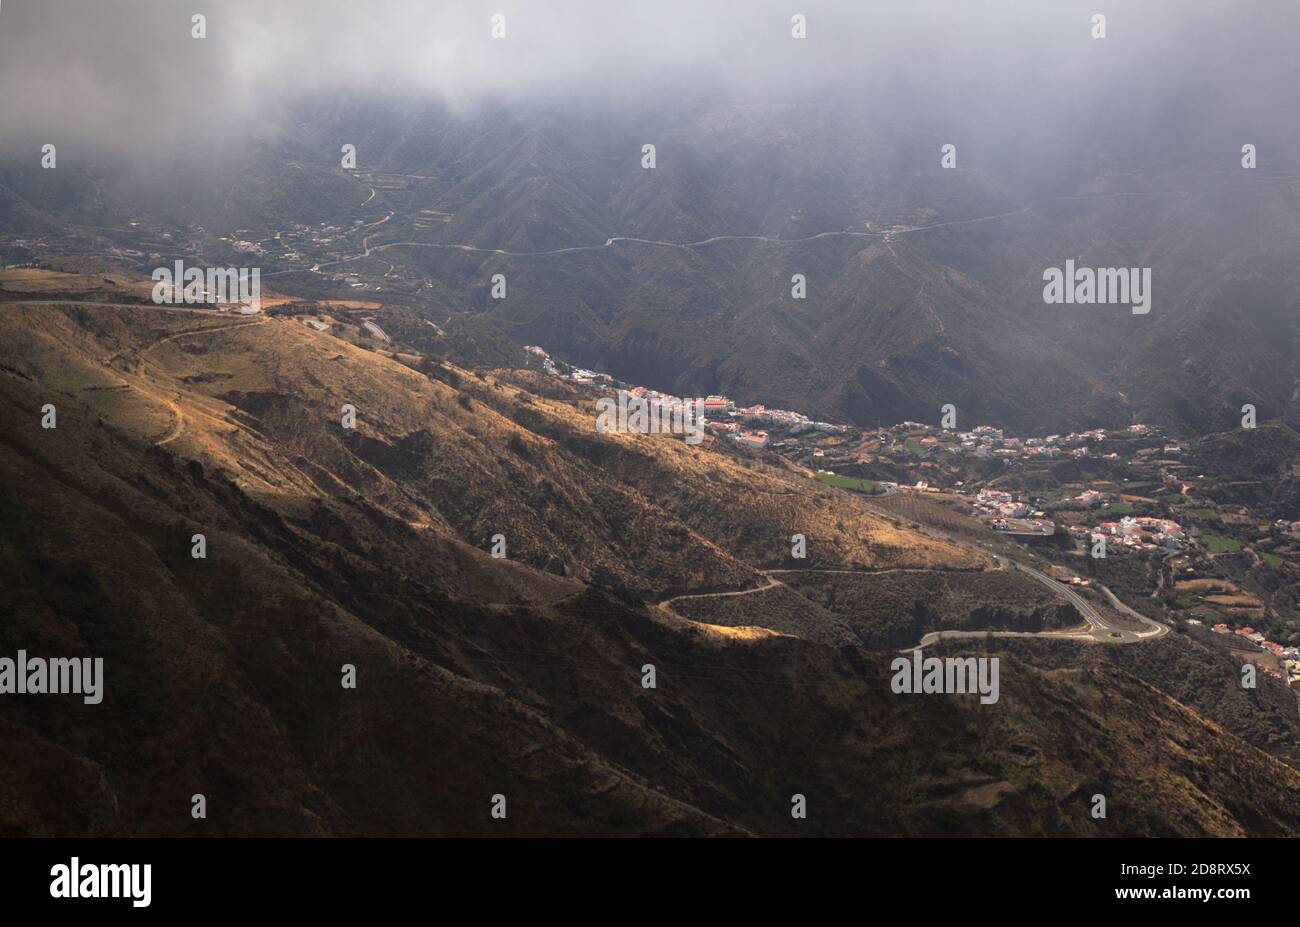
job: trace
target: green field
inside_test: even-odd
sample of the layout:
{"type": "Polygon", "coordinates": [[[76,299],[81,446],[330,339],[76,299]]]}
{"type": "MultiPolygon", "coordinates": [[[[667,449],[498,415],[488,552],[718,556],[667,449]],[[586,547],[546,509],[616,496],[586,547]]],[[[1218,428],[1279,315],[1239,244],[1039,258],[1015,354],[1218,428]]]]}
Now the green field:
{"type": "Polygon", "coordinates": [[[1232,539],[1210,534],[1202,535],[1202,541],[1209,550],[1214,553],[1231,552],[1235,552],[1241,549],[1241,542],[1232,539]]]}
{"type": "Polygon", "coordinates": [[[830,485],[870,494],[879,494],[882,490],[880,484],[872,481],[830,474],[818,474],[818,479],[830,485]]]}
{"type": "Polygon", "coordinates": [[[914,456],[921,457],[926,453],[926,447],[920,444],[918,440],[914,438],[908,438],[905,443],[907,448],[914,456]]]}
{"type": "Polygon", "coordinates": [[[1135,507],[1131,503],[1121,502],[1107,503],[1101,507],[1100,511],[1117,515],[1126,515],[1131,514],[1135,511],[1135,507]]]}
{"type": "Polygon", "coordinates": [[[1260,552],[1261,558],[1272,567],[1280,566],[1282,562],[1282,558],[1275,554],[1268,552],[1260,552]]]}

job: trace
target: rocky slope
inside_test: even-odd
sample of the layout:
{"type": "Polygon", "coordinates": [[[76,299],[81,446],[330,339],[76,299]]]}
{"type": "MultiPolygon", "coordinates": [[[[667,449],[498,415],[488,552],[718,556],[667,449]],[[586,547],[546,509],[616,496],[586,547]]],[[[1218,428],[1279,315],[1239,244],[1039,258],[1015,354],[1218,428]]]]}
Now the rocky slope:
{"type": "Polygon", "coordinates": [[[13,834],[399,834],[1294,833],[1300,822],[1300,775],[1116,665],[1052,668],[1004,655],[1001,700],[893,695],[887,654],[754,627],[720,627],[686,620],[652,603],[674,593],[755,587],[801,529],[818,563],[856,569],[984,570],[987,560],[901,528],[857,499],[793,474],[671,439],[595,434],[587,397],[553,391],[527,373],[418,372],[419,360],[367,351],[289,318],[200,317],[184,311],[8,302],[0,306],[0,634],[0,653],[104,657],[107,693],[99,706],[66,696],[0,696],[0,830],[13,834]],[[1092,820],[1088,802],[1098,790],[1110,796],[1110,817],[1092,820]],[[808,819],[790,818],[792,794],[808,796],[808,819]],[[190,818],[193,794],[207,796],[207,820],[190,818]],[[40,427],[43,404],[57,407],[57,428],[40,427]],[[489,815],[496,793],[508,799],[506,820],[489,815]],[[496,533],[506,535],[507,559],[489,555],[496,533]],[[341,427],[342,404],[356,407],[357,428],[341,427]],[[356,668],[357,688],[340,686],[344,663],[356,668]],[[192,558],[193,535],[202,533],[208,556],[192,558]],[[657,668],[657,688],[641,686],[646,664],[657,668]]]}

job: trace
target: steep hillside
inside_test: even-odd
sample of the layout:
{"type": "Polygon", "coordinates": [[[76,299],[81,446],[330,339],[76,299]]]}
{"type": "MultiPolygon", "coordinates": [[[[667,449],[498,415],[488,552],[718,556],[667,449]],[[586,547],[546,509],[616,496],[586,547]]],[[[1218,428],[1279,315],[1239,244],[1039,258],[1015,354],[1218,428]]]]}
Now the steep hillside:
{"type": "Polygon", "coordinates": [[[478,375],[397,350],[372,352],[288,318],[247,318],[140,306],[0,303],[0,653],[103,656],[107,688],[100,706],[65,696],[0,698],[0,829],[8,833],[186,834],[975,833],[1285,834],[1300,824],[1300,775],[1116,666],[1046,668],[1010,655],[1003,660],[1001,701],[892,694],[888,654],[817,642],[816,636],[699,624],[651,604],[674,594],[762,586],[761,569],[784,565],[792,532],[807,533],[811,565],[857,570],[942,569],[953,585],[992,566],[975,552],[905,530],[855,497],[783,471],[669,438],[595,434],[591,395],[547,386],[525,371],[478,375]],[[1094,792],[1110,795],[1110,817],[1097,822],[1087,812],[1094,792]],[[791,794],[808,796],[808,820],[790,818],[791,794]],[[190,818],[192,794],[208,797],[208,819],[190,818]],[[495,793],[510,802],[506,821],[489,816],[495,793]],[[492,535],[505,535],[507,559],[491,557],[492,535]],[[57,428],[40,427],[44,404],[56,406],[57,428]],[[344,663],[356,668],[357,688],[340,687],[344,663]],[[657,667],[657,688],[641,687],[645,664],[657,667]],[[193,535],[205,534],[206,558],[192,558],[193,535]],[[343,404],[355,407],[356,429],[342,427],[343,404]]]}
{"type": "Polygon", "coordinates": [[[1225,476],[1223,480],[1206,483],[1201,492],[1221,503],[1246,505],[1279,518],[1293,520],[1300,503],[1300,496],[1294,462],[1300,455],[1300,436],[1290,427],[1269,421],[1252,429],[1236,428],[1209,435],[1192,443],[1188,449],[1188,464],[1225,476]]]}
{"type": "MultiPolygon", "coordinates": [[[[956,170],[942,169],[930,128],[909,120],[811,103],[679,103],[601,119],[574,108],[452,110],[348,99],[319,101],[296,137],[250,140],[224,162],[195,154],[191,170],[150,182],[98,159],[96,172],[50,178],[31,165],[0,165],[0,192],[11,206],[0,230],[18,236],[65,235],[59,247],[98,252],[130,242],[144,272],[178,252],[180,236],[226,261],[234,232],[271,243],[293,223],[329,228],[328,271],[356,273],[386,292],[398,288],[434,325],[473,314],[480,328],[644,384],[681,393],[717,393],[862,424],[936,420],[942,404],[956,404],[961,421],[1046,433],[1149,419],[1177,431],[1218,432],[1235,426],[1242,403],[1255,403],[1262,419],[1300,422],[1297,406],[1296,170],[1284,163],[1227,172],[1221,151],[1170,146],[1171,162],[1120,146],[1113,152],[1034,150],[1034,167],[975,148],[956,170]],[[1135,316],[1127,305],[1047,305],[1042,273],[1068,260],[1082,267],[1149,268],[1153,282],[1151,312],[1135,316]],[[364,168],[350,174],[328,157],[341,137],[354,139],[365,153],[364,168]],[[510,297],[494,300],[486,283],[497,273],[508,277],[510,297]],[[655,170],[640,168],[640,146],[652,139],[658,148],[655,170]],[[807,298],[791,298],[793,275],[806,277],[807,298]],[[143,214],[151,231],[127,226],[143,214]]],[[[301,268],[280,279],[293,292],[343,285],[301,268]]],[[[50,256],[14,244],[14,259],[50,256]]]]}

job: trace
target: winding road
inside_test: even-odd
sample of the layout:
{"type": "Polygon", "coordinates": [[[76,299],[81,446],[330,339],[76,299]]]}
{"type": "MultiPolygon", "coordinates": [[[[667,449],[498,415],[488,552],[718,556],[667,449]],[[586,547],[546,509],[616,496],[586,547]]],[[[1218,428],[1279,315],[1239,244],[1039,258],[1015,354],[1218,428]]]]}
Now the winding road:
{"type": "MultiPolygon", "coordinates": [[[[400,241],[371,246],[367,235],[363,241],[363,252],[316,265],[310,270],[319,273],[319,268],[338,265],[369,257],[376,252],[392,248],[417,247],[497,255],[507,257],[539,257],[606,250],[620,243],[628,243],[688,250],[723,242],[745,241],[787,245],[806,243],[828,238],[845,237],[878,239],[887,244],[897,237],[937,229],[978,224],[1008,218],[1029,212],[1039,203],[1048,202],[1140,197],[1183,196],[1193,195],[1191,191],[1178,190],[1057,195],[1038,198],[1016,209],[989,215],[879,231],[833,230],[795,238],[782,238],[759,235],[725,234],[688,242],[680,242],[625,236],[608,237],[600,244],[581,245],[538,251],[516,251],[459,243],[400,241]]],[[[1296,184],[1296,177],[1288,172],[1251,183],[1250,189],[1296,184]]],[[[359,227],[365,229],[381,225],[393,217],[391,210],[384,219],[359,227]]],[[[271,272],[262,276],[271,276],[302,271],[296,268],[271,272]]],[[[375,188],[369,187],[370,195],[364,203],[368,203],[375,198],[375,188]]]]}
{"type": "MultiPolygon", "coordinates": [[[[1046,587],[1072,605],[1084,620],[1085,625],[1073,628],[1041,632],[994,630],[946,630],[929,632],[916,644],[899,650],[905,652],[923,648],[943,639],[1006,637],[1050,639],[1109,644],[1130,644],[1158,638],[1170,632],[1170,627],[1140,614],[1122,602],[1106,587],[1098,584],[1098,588],[1116,610],[1141,623],[1145,629],[1138,631],[1113,625],[1085,598],[1069,585],[1061,582],[1036,569],[998,554],[988,553],[1001,568],[1018,570],[1046,587]]],[[[759,571],[767,581],[766,585],[734,591],[677,595],[659,602],[658,606],[668,610],[679,617],[685,617],[672,608],[672,603],[692,599],[736,597],[760,593],[785,584],[775,578],[777,574],[810,573],[876,576],[894,573],[922,573],[946,571],[917,568],[893,568],[881,570],[819,569],[795,569],[786,568],[759,571]]],[[[944,536],[940,533],[923,529],[922,533],[983,553],[979,548],[944,536]]]]}
{"type": "MultiPolygon", "coordinates": [[[[797,238],[781,238],[757,235],[721,235],[690,242],[677,242],[625,236],[610,237],[600,244],[584,245],[539,251],[522,252],[455,243],[406,241],[392,242],[371,247],[365,239],[362,253],[315,265],[325,267],[362,259],[382,250],[401,247],[421,247],[489,254],[511,257],[539,257],[581,252],[600,251],[621,243],[631,243],[688,250],[728,241],[747,241],[777,244],[800,244],[833,237],[846,237],[890,239],[903,235],[940,228],[988,222],[1021,214],[1031,210],[1032,204],[1018,209],[998,214],[912,227],[899,228],[888,231],[862,231],[850,230],[828,231],[797,238]]],[[[391,214],[376,225],[381,224],[393,216],[391,214]]]]}
{"type": "MultiPolygon", "coordinates": [[[[1147,630],[1139,632],[1109,624],[1094,606],[1068,585],[1052,578],[1038,570],[1020,563],[1011,563],[1014,568],[1035,579],[1071,603],[1085,620],[1089,630],[1085,633],[1067,635],[1081,639],[1087,638],[1102,643],[1131,643],[1160,637],[1169,632],[1169,626],[1142,615],[1121,602],[1107,587],[1098,584],[1098,588],[1114,608],[1143,624],[1147,630]]],[[[994,555],[995,560],[1010,563],[999,555],[994,555]]]]}

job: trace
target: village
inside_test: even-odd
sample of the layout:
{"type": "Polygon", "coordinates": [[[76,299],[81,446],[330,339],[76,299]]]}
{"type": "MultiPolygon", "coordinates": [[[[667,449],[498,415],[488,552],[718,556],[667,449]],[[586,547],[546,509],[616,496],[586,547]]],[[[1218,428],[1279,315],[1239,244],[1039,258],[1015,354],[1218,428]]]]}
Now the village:
{"type": "MultiPolygon", "coordinates": [[[[1257,665],[1266,675],[1300,687],[1300,610],[1285,609],[1277,591],[1266,595],[1257,582],[1261,570],[1284,590],[1291,587],[1276,571],[1300,553],[1300,520],[1259,518],[1245,507],[1218,504],[1198,489],[1214,485],[1215,476],[1157,427],[1137,422],[1123,428],[1021,437],[987,424],[960,431],[908,420],[890,427],[865,428],[816,420],[802,413],[710,395],[703,399],[708,433],[760,454],[776,453],[805,470],[811,478],[851,491],[942,506],[977,520],[992,534],[1035,547],[1039,555],[1076,571],[1082,563],[1107,582],[1153,603],[1167,620],[1190,631],[1201,631],[1257,665]]],[[[598,388],[626,387],[630,394],[671,406],[688,400],[642,386],[622,384],[609,374],[557,362],[540,345],[527,348],[551,375],[598,388]]]]}
{"type": "MultiPolygon", "coordinates": [[[[1211,629],[1214,633],[1222,635],[1234,634],[1243,639],[1254,643],[1260,650],[1268,652],[1278,659],[1284,668],[1285,672],[1266,666],[1261,667],[1266,674],[1278,679],[1285,679],[1289,685],[1300,685],[1300,647],[1283,645],[1267,639],[1264,634],[1249,626],[1243,626],[1235,629],[1229,628],[1226,623],[1221,622],[1214,625],[1211,629]]],[[[1189,619],[1189,623],[1199,626],[1201,622],[1197,619],[1189,619]]]]}
{"type": "MultiPolygon", "coordinates": [[[[766,448],[773,443],[769,430],[752,427],[760,425],[781,429],[791,435],[812,431],[828,434],[844,434],[850,431],[850,426],[817,421],[795,411],[768,408],[760,404],[741,408],[724,396],[710,395],[703,399],[707,431],[718,436],[725,436],[740,445],[756,449],[766,448]]],[[[541,346],[531,345],[525,349],[538,358],[547,373],[580,384],[611,387],[616,385],[625,388],[632,398],[651,400],[672,413],[690,400],[637,385],[623,384],[608,374],[568,365],[561,368],[541,346]]]]}

